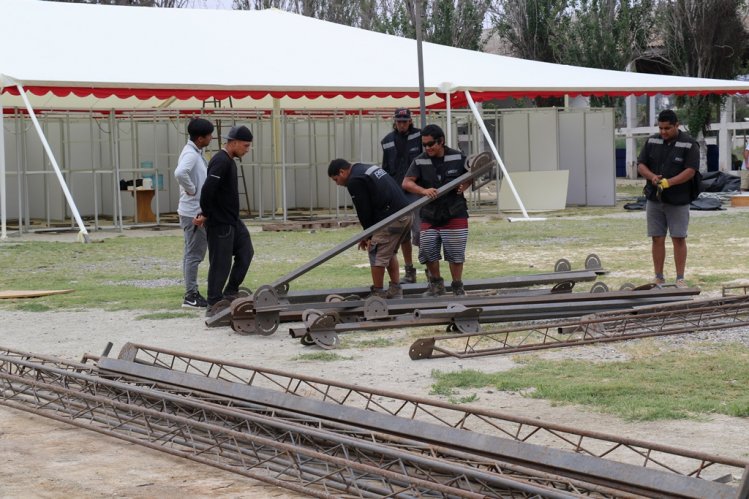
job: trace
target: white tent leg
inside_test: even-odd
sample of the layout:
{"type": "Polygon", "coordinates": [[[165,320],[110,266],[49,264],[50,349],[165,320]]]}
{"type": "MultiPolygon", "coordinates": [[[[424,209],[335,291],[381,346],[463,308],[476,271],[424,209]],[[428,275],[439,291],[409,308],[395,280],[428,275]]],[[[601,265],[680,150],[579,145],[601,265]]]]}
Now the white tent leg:
{"type": "Polygon", "coordinates": [[[467,89],[464,93],[473,114],[501,169],[505,179],[507,182],[523,214],[523,218],[519,219],[510,217],[509,221],[541,221],[546,219],[544,218],[533,218],[529,217],[527,212],[500,156],[489,133],[484,124],[482,118],[470,93],[467,89]]]}
{"type": "MultiPolygon", "coordinates": [[[[7,239],[7,203],[6,180],[5,146],[4,139],[4,117],[2,99],[2,93],[3,87],[0,85],[0,239],[7,239]]],[[[19,228],[20,226],[20,212],[19,214],[19,228]]]]}
{"type": "Polygon", "coordinates": [[[79,234],[83,239],[84,242],[89,243],[90,239],[71,194],[62,175],[60,169],[46,138],[43,133],[32,107],[21,84],[16,84],[18,89],[41,141],[46,152],[54,169],[63,192],[70,207],[75,220],[80,230],[79,234]]]}

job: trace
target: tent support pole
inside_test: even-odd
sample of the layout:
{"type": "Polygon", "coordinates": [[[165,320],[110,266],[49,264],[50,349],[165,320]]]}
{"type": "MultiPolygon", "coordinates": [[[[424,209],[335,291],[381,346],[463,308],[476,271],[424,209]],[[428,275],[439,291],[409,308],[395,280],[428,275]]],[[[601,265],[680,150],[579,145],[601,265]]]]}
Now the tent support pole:
{"type": "Polygon", "coordinates": [[[526,210],[503,162],[499,154],[489,133],[484,124],[481,116],[469,91],[465,89],[464,93],[471,110],[477,122],[477,123],[485,137],[496,160],[517,202],[520,207],[523,214],[523,219],[517,219],[509,218],[510,221],[541,221],[546,219],[544,218],[530,218],[526,210]]]}
{"type": "MultiPolygon", "coordinates": [[[[6,168],[5,157],[4,126],[4,114],[2,100],[2,93],[4,86],[0,82],[0,239],[7,239],[7,217],[6,168]]],[[[19,214],[19,228],[20,226],[20,212],[19,214]]]]}
{"type": "Polygon", "coordinates": [[[63,177],[62,173],[46,138],[41,128],[34,111],[30,103],[23,87],[20,83],[16,85],[27,109],[30,117],[53,167],[66,199],[70,207],[73,216],[80,230],[79,234],[85,243],[90,243],[90,238],[87,230],[81,218],[74,200],[63,177]]]}

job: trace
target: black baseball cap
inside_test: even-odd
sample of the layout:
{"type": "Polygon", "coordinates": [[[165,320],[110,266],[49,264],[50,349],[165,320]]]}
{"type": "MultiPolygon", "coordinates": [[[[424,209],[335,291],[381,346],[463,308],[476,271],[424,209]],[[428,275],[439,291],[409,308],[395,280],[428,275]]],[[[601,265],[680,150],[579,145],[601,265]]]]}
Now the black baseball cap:
{"type": "Polygon", "coordinates": [[[406,108],[400,108],[395,111],[394,116],[394,120],[397,121],[408,121],[412,119],[410,110],[406,108]]]}
{"type": "Polygon", "coordinates": [[[248,142],[253,142],[253,136],[249,128],[243,125],[232,127],[227,134],[223,136],[224,139],[229,140],[236,140],[248,142]]]}

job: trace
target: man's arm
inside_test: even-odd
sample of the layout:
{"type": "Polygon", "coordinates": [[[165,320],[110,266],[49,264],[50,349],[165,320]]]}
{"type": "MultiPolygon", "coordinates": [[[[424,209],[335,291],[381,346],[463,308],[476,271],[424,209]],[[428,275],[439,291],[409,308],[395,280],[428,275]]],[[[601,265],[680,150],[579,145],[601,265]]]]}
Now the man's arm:
{"type": "Polygon", "coordinates": [[[198,158],[196,154],[186,154],[180,157],[178,164],[174,172],[174,177],[178,183],[188,195],[193,196],[196,194],[197,189],[190,178],[190,174],[197,163],[198,158]]]}
{"type": "Polygon", "coordinates": [[[209,173],[201,190],[200,203],[201,211],[206,217],[210,218],[212,210],[216,203],[216,199],[218,195],[223,176],[226,175],[226,170],[225,165],[220,164],[209,168],[209,173]]]}

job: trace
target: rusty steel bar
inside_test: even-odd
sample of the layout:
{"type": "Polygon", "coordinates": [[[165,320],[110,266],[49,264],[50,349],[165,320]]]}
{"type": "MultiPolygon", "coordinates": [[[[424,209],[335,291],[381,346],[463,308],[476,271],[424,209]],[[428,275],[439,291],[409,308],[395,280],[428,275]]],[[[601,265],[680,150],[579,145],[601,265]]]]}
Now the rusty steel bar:
{"type": "Polygon", "coordinates": [[[638,463],[643,467],[651,467],[676,474],[706,478],[705,470],[714,470],[715,477],[730,473],[740,476],[749,461],[635,439],[601,432],[589,431],[576,427],[479,408],[450,404],[434,399],[409,396],[395,392],[359,386],[321,378],[223,360],[141,344],[126,343],[118,354],[120,359],[182,372],[265,388],[346,406],[358,408],[471,431],[498,434],[524,442],[531,442],[613,460],[638,463]]]}
{"type": "Polygon", "coordinates": [[[413,360],[450,357],[467,358],[583,345],[606,342],[622,341],[632,339],[749,326],[749,296],[711,299],[704,299],[641,307],[631,310],[599,313],[583,317],[579,320],[533,323],[472,334],[448,335],[417,339],[410,347],[409,354],[413,360]],[[450,347],[457,342],[463,344],[461,348],[450,347]]]}
{"type": "MultiPolygon", "coordinates": [[[[359,438],[369,442],[393,446],[397,449],[447,460],[458,464],[491,473],[499,472],[504,476],[510,476],[532,483],[550,486],[557,490],[594,492],[602,497],[635,497],[616,490],[537,471],[481,458],[479,456],[462,453],[439,446],[428,446],[422,443],[376,433],[370,433],[349,425],[335,424],[323,424],[321,420],[300,417],[295,414],[255,405],[240,405],[229,399],[211,396],[198,392],[186,393],[183,388],[155,383],[145,384],[143,380],[125,376],[117,376],[117,381],[135,384],[140,388],[155,389],[171,395],[187,396],[204,404],[216,404],[273,418],[283,418],[288,421],[340,433],[348,437],[359,438]]],[[[40,361],[40,365],[52,365],[60,369],[92,375],[98,374],[96,367],[36,354],[6,350],[3,354],[14,359],[20,359],[30,362],[40,361]]],[[[201,437],[199,432],[193,428],[190,441],[175,439],[171,441],[203,451],[213,444],[213,439],[201,437]]],[[[102,387],[111,389],[110,396],[115,399],[122,395],[115,387],[102,387]]],[[[129,431],[144,435],[148,434],[147,430],[129,426],[129,431]]],[[[8,373],[13,371],[6,365],[0,364],[8,373]]],[[[45,397],[51,405],[54,401],[54,397],[45,397]]],[[[69,407],[75,405],[75,401],[71,401],[69,407]]],[[[86,409],[81,405],[77,405],[78,409],[86,409]]],[[[97,394],[102,395],[104,390],[99,390],[97,394]]],[[[127,397],[130,402],[137,399],[127,397]]],[[[11,363],[10,368],[18,367],[11,363]]],[[[117,418],[114,413],[110,418],[117,418]]],[[[282,463],[277,466],[288,466],[282,463]]]]}
{"type": "MultiPolygon", "coordinates": [[[[69,415],[132,432],[131,428],[122,425],[123,421],[131,425],[145,415],[150,416],[147,426],[140,424],[140,428],[157,433],[157,441],[174,443],[174,437],[184,438],[197,430],[213,437],[212,446],[221,450],[221,458],[239,453],[243,460],[250,458],[257,452],[253,445],[251,453],[243,453],[235,446],[237,439],[255,445],[274,433],[292,444],[300,456],[314,451],[299,446],[315,441],[318,450],[330,460],[334,456],[365,456],[364,462],[380,463],[376,476],[390,478],[387,483],[402,482],[402,487],[415,492],[420,487],[429,492],[440,492],[459,497],[502,497],[501,492],[492,488],[499,486],[503,490],[539,494],[544,497],[577,497],[577,494],[565,493],[511,479],[505,476],[482,472],[424,456],[411,455],[399,449],[390,448],[365,441],[357,441],[317,429],[287,423],[274,417],[251,416],[240,411],[217,407],[209,403],[199,403],[179,397],[83,375],[17,360],[27,377],[0,372],[6,398],[9,391],[28,395],[33,392],[39,408],[54,408],[47,399],[50,393],[62,394],[56,402],[67,409],[69,415]],[[103,407],[108,407],[117,417],[107,422],[107,417],[94,419],[93,415],[103,407]],[[100,395],[110,390],[114,390],[113,398],[127,401],[110,400],[100,395]],[[228,447],[221,446],[228,433],[231,437],[232,444],[228,447]],[[259,424],[258,437],[246,433],[259,424]],[[399,475],[393,470],[398,470],[420,476],[399,475]],[[41,397],[36,395],[37,390],[43,392],[41,397]]],[[[365,475],[373,475],[371,467],[361,463],[344,463],[347,468],[366,471],[365,475]]]]}
{"type": "MultiPolygon", "coordinates": [[[[446,325],[451,329],[467,334],[479,334],[481,323],[540,320],[580,316],[596,312],[630,309],[648,304],[673,302],[699,292],[696,288],[676,290],[629,291],[605,293],[573,293],[562,295],[516,297],[496,300],[491,304],[480,306],[480,299],[473,299],[449,302],[446,307],[430,309],[415,309],[411,315],[406,314],[387,316],[387,302],[381,299],[371,299],[373,304],[379,303],[380,317],[367,318],[367,304],[361,310],[367,320],[356,319],[357,308],[340,315],[337,311],[313,311],[319,315],[307,321],[304,327],[289,329],[290,336],[301,339],[303,345],[317,345],[325,349],[335,348],[338,343],[338,333],[369,330],[446,325]]],[[[433,306],[434,302],[425,302],[424,306],[433,306]]]]}
{"type": "Polygon", "coordinates": [[[425,422],[418,422],[346,406],[334,406],[309,399],[279,393],[273,390],[168,370],[116,359],[100,358],[99,367],[106,370],[238,399],[300,413],[326,420],[343,422],[363,428],[405,437],[487,457],[618,489],[631,493],[648,495],[656,491],[665,497],[699,497],[715,495],[733,496],[735,490],[730,487],[719,486],[707,481],[611,461],[474,432],[470,432],[425,422]]]}
{"type": "MultiPolygon", "coordinates": [[[[491,158],[481,158],[477,157],[474,164],[469,166],[470,170],[468,172],[440,187],[434,197],[424,196],[374,225],[364,230],[305,264],[277,279],[267,286],[275,290],[282,289],[292,281],[353,246],[370,235],[406,215],[434,201],[455,189],[461,184],[474,179],[490,171],[494,162],[491,158]]],[[[284,294],[289,290],[287,289],[280,294],[284,294]]]]}

